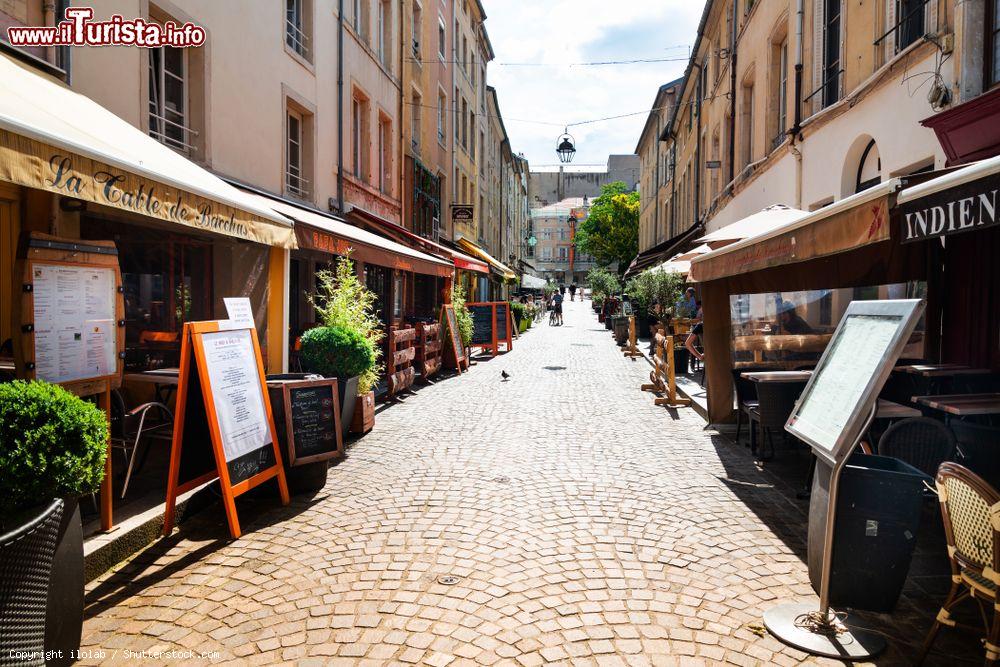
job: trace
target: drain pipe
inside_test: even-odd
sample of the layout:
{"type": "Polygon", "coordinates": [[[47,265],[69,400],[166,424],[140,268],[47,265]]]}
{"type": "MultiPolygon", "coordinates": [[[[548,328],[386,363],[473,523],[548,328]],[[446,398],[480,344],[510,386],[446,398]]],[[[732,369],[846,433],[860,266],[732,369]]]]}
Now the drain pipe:
{"type": "Polygon", "coordinates": [[[795,103],[793,127],[788,130],[790,137],[790,150],[795,157],[796,165],[796,182],[795,186],[796,208],[802,210],[803,156],[798,144],[801,138],[801,122],[803,63],[803,25],[804,21],[803,0],[797,0],[796,7],[796,60],[794,74],[794,99],[795,103]]]}
{"type": "Polygon", "coordinates": [[[338,0],[338,76],[337,83],[338,99],[337,103],[338,117],[337,124],[338,140],[337,163],[338,167],[337,182],[337,196],[339,212],[342,216],[345,208],[344,201],[344,178],[343,174],[344,160],[344,101],[343,97],[344,81],[344,0],[338,0]]]}
{"type": "Polygon", "coordinates": [[[695,172],[694,197],[694,218],[693,225],[697,225],[701,220],[701,177],[703,168],[702,163],[702,114],[703,78],[704,74],[702,65],[698,63],[692,64],[698,71],[695,87],[695,95],[696,99],[692,109],[697,111],[695,158],[696,168],[695,172]]]}
{"type": "Polygon", "coordinates": [[[734,183],[736,176],[735,146],[736,136],[736,112],[737,78],[736,70],[737,64],[737,51],[736,47],[738,26],[738,15],[737,11],[738,2],[734,2],[732,8],[730,52],[729,56],[730,76],[730,111],[728,159],[729,163],[729,184],[734,183]]]}

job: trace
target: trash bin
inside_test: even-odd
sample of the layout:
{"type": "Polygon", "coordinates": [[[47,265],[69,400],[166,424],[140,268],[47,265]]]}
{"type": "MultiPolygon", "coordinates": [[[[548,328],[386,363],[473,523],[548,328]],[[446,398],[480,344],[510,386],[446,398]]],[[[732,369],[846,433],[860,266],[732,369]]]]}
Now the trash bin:
{"type": "MultiPolygon", "coordinates": [[[[857,453],[851,457],[841,474],[832,552],[833,561],[830,584],[830,605],[885,613],[893,610],[905,582],[916,541],[920,520],[926,474],[898,459],[857,453]]],[[[819,460],[816,465],[810,503],[808,533],[808,565],[811,584],[818,594],[821,586],[823,550],[832,467],[819,460]]]]}

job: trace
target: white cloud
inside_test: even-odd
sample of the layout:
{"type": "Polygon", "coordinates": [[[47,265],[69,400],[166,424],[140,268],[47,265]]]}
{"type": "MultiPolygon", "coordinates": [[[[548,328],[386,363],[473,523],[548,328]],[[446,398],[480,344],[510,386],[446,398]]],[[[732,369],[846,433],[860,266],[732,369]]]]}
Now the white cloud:
{"type": "Polygon", "coordinates": [[[702,4],[687,0],[482,0],[488,17],[486,26],[497,56],[489,71],[489,81],[497,90],[501,109],[513,150],[523,152],[532,164],[556,163],[555,142],[564,125],[610,116],[643,112],[626,118],[569,127],[577,142],[576,164],[603,164],[611,153],[632,153],[659,85],[682,76],[702,11],[702,4]],[[511,66],[503,63],[533,63],[552,64],[670,58],[675,62],[585,67],[511,66]]]}

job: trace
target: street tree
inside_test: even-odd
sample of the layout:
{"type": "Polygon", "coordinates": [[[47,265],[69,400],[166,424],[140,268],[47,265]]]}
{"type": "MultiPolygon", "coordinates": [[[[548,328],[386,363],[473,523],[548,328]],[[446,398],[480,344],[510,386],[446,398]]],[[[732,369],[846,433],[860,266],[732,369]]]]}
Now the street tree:
{"type": "Polygon", "coordinates": [[[631,190],[624,182],[616,181],[602,187],[602,194],[594,200],[586,220],[581,223],[576,234],[576,245],[579,252],[591,255],[599,266],[613,267],[621,276],[638,252],[640,201],[639,193],[631,190]]]}

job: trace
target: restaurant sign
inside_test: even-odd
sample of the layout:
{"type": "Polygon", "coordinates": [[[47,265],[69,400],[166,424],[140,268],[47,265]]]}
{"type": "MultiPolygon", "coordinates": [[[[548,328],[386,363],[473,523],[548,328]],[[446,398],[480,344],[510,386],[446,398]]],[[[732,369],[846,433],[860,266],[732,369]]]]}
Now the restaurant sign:
{"type": "Polygon", "coordinates": [[[474,209],[473,205],[466,205],[454,204],[451,206],[452,218],[453,222],[472,222],[474,218],[474,209]]]}
{"type": "Polygon", "coordinates": [[[242,210],[160,182],[148,179],[102,162],[13,133],[0,129],[0,180],[52,192],[57,194],[215,233],[268,245],[289,248],[296,247],[292,227],[284,227],[242,210]]]}
{"type": "Polygon", "coordinates": [[[996,175],[991,176],[967,183],[899,205],[899,217],[901,228],[901,243],[910,243],[1000,225],[1000,217],[997,210],[997,197],[1000,181],[996,175]]]}

